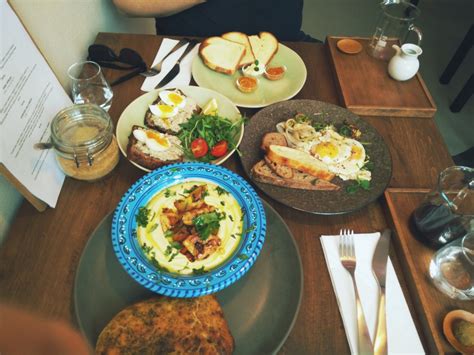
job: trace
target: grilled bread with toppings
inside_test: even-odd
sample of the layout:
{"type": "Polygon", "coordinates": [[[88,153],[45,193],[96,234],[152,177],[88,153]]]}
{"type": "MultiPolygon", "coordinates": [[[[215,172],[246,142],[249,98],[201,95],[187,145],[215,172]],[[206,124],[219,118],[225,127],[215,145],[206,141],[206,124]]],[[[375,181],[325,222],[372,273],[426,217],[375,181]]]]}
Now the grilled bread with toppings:
{"type": "Polygon", "coordinates": [[[96,354],[188,354],[232,354],[234,347],[234,340],[229,329],[222,310],[215,296],[206,296],[195,298],[172,298],[161,296],[139,302],[120,311],[105,327],[99,335],[96,346],[96,354]]]}
{"type": "Polygon", "coordinates": [[[132,161],[148,169],[153,170],[164,165],[175,163],[183,160],[183,150],[180,139],[175,136],[163,133],[150,129],[136,125],[133,125],[132,129],[127,147],[127,157],[132,161]]]}
{"type": "Polygon", "coordinates": [[[187,122],[191,118],[193,114],[199,114],[201,109],[194,99],[187,97],[179,90],[170,91],[168,90],[159,91],[159,96],[149,107],[145,115],[145,125],[150,128],[166,133],[173,134],[177,134],[181,129],[180,124],[187,122]]]}

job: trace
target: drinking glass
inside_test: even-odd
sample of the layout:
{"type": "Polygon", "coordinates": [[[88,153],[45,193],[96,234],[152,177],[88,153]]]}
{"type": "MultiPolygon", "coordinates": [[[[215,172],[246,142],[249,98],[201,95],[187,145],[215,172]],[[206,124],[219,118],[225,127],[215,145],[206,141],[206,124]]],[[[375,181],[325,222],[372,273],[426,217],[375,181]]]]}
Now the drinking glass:
{"type": "Polygon", "coordinates": [[[380,4],[381,8],[380,14],[377,22],[375,31],[369,44],[368,50],[369,54],[375,58],[388,61],[395,53],[392,47],[393,44],[403,45],[406,41],[410,32],[415,32],[417,36],[417,44],[419,47],[422,39],[422,33],[420,29],[413,24],[414,20],[418,17],[420,12],[418,8],[409,2],[402,0],[386,0],[380,4]]]}
{"type": "Polygon", "coordinates": [[[436,287],[451,298],[462,300],[474,300],[474,232],[470,232],[463,237],[448,244],[437,251],[434,255],[431,261],[429,270],[431,279],[436,287]]]}
{"type": "Polygon", "coordinates": [[[463,236],[468,232],[474,232],[474,169],[468,167],[458,166],[453,166],[446,169],[439,174],[437,187],[427,194],[424,200],[414,212],[412,216],[414,224],[416,228],[415,235],[422,242],[434,248],[439,248],[452,241],[463,236]]]}
{"type": "Polygon", "coordinates": [[[110,86],[104,77],[101,68],[97,63],[90,61],[83,61],[85,62],[74,63],[68,70],[68,75],[72,81],[72,99],[75,104],[89,103],[98,105],[99,106],[106,111],[108,111],[112,103],[113,92],[110,86]]]}

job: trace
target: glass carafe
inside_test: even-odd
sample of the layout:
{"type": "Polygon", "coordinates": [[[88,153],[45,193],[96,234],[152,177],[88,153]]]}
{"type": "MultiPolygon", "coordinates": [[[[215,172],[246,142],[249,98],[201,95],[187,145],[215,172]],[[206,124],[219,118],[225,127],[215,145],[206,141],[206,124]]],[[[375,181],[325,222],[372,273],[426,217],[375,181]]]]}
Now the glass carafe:
{"type": "Polygon", "coordinates": [[[469,232],[474,231],[474,169],[468,167],[458,166],[453,166],[442,171],[439,176],[437,187],[427,195],[422,204],[413,212],[413,219],[416,229],[416,236],[423,242],[435,248],[438,248],[452,241],[462,237],[469,232]]]}

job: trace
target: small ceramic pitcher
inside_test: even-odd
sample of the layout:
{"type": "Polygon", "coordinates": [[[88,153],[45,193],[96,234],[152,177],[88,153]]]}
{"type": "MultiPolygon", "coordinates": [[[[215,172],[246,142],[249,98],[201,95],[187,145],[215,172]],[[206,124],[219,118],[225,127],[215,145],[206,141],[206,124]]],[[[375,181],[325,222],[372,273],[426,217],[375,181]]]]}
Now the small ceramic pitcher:
{"type": "Polygon", "coordinates": [[[419,46],[414,44],[409,43],[401,46],[401,49],[397,44],[391,47],[395,49],[396,53],[389,62],[388,67],[388,71],[390,76],[394,79],[399,81],[403,81],[411,79],[417,72],[419,68],[419,63],[418,56],[422,54],[422,50],[419,46]]]}

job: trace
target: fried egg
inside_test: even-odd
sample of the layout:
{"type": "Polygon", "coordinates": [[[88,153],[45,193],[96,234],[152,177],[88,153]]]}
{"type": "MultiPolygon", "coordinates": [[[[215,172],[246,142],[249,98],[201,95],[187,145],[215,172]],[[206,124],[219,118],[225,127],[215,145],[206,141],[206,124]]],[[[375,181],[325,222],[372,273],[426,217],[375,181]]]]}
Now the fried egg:
{"type": "Polygon", "coordinates": [[[159,93],[159,96],[163,103],[170,106],[181,108],[185,106],[186,104],[186,98],[178,92],[174,91],[164,90],[159,93]]]}
{"type": "Polygon", "coordinates": [[[139,141],[143,143],[151,150],[157,152],[168,150],[170,148],[171,144],[169,140],[165,135],[161,133],[148,130],[143,130],[137,129],[133,131],[134,137],[139,141]]]}
{"type": "Polygon", "coordinates": [[[321,161],[327,164],[328,170],[340,177],[343,180],[353,180],[358,179],[371,180],[370,171],[365,170],[361,170],[365,163],[366,158],[366,154],[364,146],[356,140],[342,136],[336,132],[331,128],[323,130],[323,134],[315,140],[311,148],[310,153],[321,161]]]}
{"type": "Polygon", "coordinates": [[[169,118],[174,116],[178,113],[178,109],[179,110],[177,106],[172,106],[165,104],[154,104],[149,106],[151,113],[156,116],[160,118],[169,118]]]}

